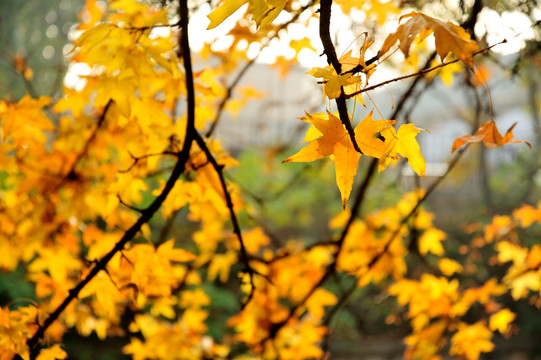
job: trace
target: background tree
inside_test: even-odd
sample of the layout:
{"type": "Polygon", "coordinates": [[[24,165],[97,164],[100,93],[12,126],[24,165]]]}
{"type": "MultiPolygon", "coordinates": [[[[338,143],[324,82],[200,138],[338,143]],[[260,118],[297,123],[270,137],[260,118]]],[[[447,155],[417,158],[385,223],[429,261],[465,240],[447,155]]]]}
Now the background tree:
{"type": "Polygon", "coordinates": [[[539,101],[534,79],[538,74],[538,9],[535,1],[518,4],[530,39],[510,66],[499,61],[491,51],[514,39],[493,39],[482,13],[513,6],[512,2],[387,2],[226,0],[220,3],[176,1],[143,2],[124,0],[106,2],[87,0],[73,34],[70,66],[61,96],[43,84],[34,87],[30,55],[3,51],[29,93],[9,91],[1,102],[0,247],[3,292],[0,312],[1,358],[131,357],[136,358],[260,358],[309,359],[343,355],[342,342],[370,335],[403,337],[406,358],[436,358],[442,354],[471,359],[494,350],[495,342],[513,336],[535,334],[541,284],[541,251],[537,234],[541,216],[536,189],[539,101]],[[262,97],[256,90],[238,85],[258,58],[287,49],[287,53],[276,56],[273,63],[283,71],[299,61],[305,49],[315,49],[321,60],[307,72],[322,86],[321,109],[298,108],[300,120],[307,124],[303,146],[282,144],[267,151],[266,158],[250,150],[234,158],[221,146],[218,129],[226,114],[262,97]],[[473,131],[455,139],[445,171],[437,177],[428,172],[418,139],[429,134],[410,117],[420,100],[439,80],[461,82],[474,110],[463,109],[473,131]],[[512,130],[499,131],[487,81],[490,60],[529,84],[529,103],[536,135],[531,143],[513,138],[512,130]],[[441,221],[425,208],[443,181],[451,177],[470,147],[478,153],[468,159],[480,170],[478,191],[488,206],[479,208],[475,217],[441,221]],[[489,148],[524,142],[533,148],[513,170],[526,173],[518,192],[500,195],[498,175],[490,166],[483,145],[489,148]],[[407,85],[392,107],[383,109],[372,97],[373,91],[398,82],[407,85]],[[330,32],[336,22],[348,25],[355,41],[344,42],[330,32]],[[415,173],[414,181],[403,181],[405,165],[415,173]],[[316,43],[310,39],[315,23],[319,35],[316,43]],[[398,65],[405,74],[384,71],[398,65]]]}

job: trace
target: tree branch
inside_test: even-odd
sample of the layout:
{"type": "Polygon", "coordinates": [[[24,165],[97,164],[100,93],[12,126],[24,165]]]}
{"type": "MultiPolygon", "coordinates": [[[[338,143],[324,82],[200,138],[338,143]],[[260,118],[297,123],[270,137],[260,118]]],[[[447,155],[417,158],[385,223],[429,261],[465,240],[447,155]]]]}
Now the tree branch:
{"type": "MultiPolygon", "coordinates": [[[[337,74],[341,74],[341,65],[336,54],[336,52],[330,36],[330,24],[332,0],[321,0],[320,13],[319,34],[324,48],[324,52],[326,55],[328,64],[332,64],[337,74]]],[[[341,92],[339,97],[335,99],[337,106],[341,122],[345,127],[353,144],[354,149],[358,152],[362,154],[362,152],[355,139],[355,134],[351,122],[347,108],[346,100],[347,98],[341,86],[341,92]]]]}
{"type": "Polygon", "coordinates": [[[210,162],[219,177],[226,202],[226,205],[229,211],[233,227],[233,231],[237,237],[240,247],[240,255],[245,268],[250,277],[251,290],[246,301],[244,302],[243,307],[251,300],[255,289],[254,279],[253,279],[255,271],[250,265],[247,251],[244,243],[240,226],[234,209],[232,200],[223,175],[223,165],[218,164],[216,160],[210,151],[204,140],[199,133],[195,132],[195,141],[205,154],[208,162],[210,162]]]}
{"type": "Polygon", "coordinates": [[[187,2],[180,0],[180,13],[182,28],[180,41],[183,57],[185,70],[188,110],[186,137],[183,147],[178,156],[178,159],[169,177],[163,190],[154,200],[148,208],[144,209],[135,224],[126,231],[122,237],[108,253],[98,261],[85,278],[80,281],[74,288],[69,291],[69,294],[59,306],[45,319],[44,323],[39,325],[38,329],[34,335],[27,340],[27,344],[34,354],[37,352],[36,346],[39,341],[44,336],[45,332],[62,313],[71,302],[78,297],[81,291],[100,271],[105,269],[107,265],[114,255],[124,249],[125,245],[134,238],[144,224],[148,222],[161,206],[174,186],[178,178],[183,174],[190,155],[191,146],[194,138],[195,128],[195,105],[193,79],[193,74],[191,66],[190,48],[188,38],[188,15],[187,2]]]}
{"type": "MultiPolygon", "coordinates": [[[[346,99],[348,99],[355,96],[375,89],[389,84],[395,82],[418,76],[424,75],[438,69],[460,61],[459,59],[454,59],[436,66],[421,70],[417,72],[387,80],[379,83],[359,90],[345,96],[346,99]]],[[[505,39],[501,41],[485,48],[477,51],[473,53],[473,57],[474,56],[487,52],[495,46],[503,44],[508,41],[505,39]]]]}

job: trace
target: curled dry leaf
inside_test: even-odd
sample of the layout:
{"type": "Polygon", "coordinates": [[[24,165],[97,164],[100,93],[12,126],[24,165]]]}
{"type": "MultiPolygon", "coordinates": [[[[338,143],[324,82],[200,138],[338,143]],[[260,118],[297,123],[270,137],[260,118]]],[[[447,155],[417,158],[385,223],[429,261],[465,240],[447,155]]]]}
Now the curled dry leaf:
{"type": "Polygon", "coordinates": [[[392,46],[398,41],[400,42],[399,48],[407,58],[412,43],[417,36],[421,35],[421,42],[433,32],[435,39],[436,50],[442,61],[451,51],[455,57],[472,67],[473,65],[473,54],[480,49],[475,41],[471,40],[469,34],[461,27],[450,22],[446,22],[429,16],[422,13],[413,11],[400,17],[400,21],[405,18],[410,18],[408,21],[398,27],[397,31],[388,36],[378,54],[379,58],[389,51],[392,46]]]}
{"type": "Polygon", "coordinates": [[[531,144],[527,141],[523,140],[512,140],[514,136],[512,132],[513,129],[516,125],[516,123],[510,127],[504,136],[501,135],[496,126],[494,119],[481,125],[480,127],[474,135],[465,135],[455,139],[452,148],[452,153],[454,153],[457,149],[466,144],[482,141],[486,147],[491,148],[499,147],[508,143],[524,143],[531,148],[531,144]]]}

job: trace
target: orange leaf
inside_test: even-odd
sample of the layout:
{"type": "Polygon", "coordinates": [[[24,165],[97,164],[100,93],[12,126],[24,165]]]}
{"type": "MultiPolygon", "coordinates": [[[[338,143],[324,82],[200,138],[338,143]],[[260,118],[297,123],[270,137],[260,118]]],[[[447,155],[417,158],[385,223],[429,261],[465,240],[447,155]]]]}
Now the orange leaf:
{"type": "Polygon", "coordinates": [[[415,38],[420,34],[422,42],[432,32],[434,33],[436,50],[442,61],[447,56],[449,52],[453,52],[454,56],[470,66],[473,67],[473,54],[480,49],[475,41],[470,40],[470,35],[461,27],[449,22],[444,22],[440,20],[418,12],[414,11],[400,17],[400,21],[404,18],[411,17],[408,21],[398,27],[397,31],[389,35],[378,53],[378,57],[380,57],[390,50],[390,49],[398,40],[400,43],[399,47],[406,57],[408,57],[410,47],[415,38]]]}
{"type": "Polygon", "coordinates": [[[501,135],[496,126],[494,119],[481,125],[480,127],[474,135],[465,135],[456,139],[453,144],[452,149],[453,154],[457,149],[466,144],[482,141],[486,147],[493,148],[501,146],[507,143],[518,143],[525,142],[531,149],[531,145],[528,141],[522,140],[512,140],[514,136],[512,131],[516,124],[516,123],[511,126],[504,136],[501,135]]]}

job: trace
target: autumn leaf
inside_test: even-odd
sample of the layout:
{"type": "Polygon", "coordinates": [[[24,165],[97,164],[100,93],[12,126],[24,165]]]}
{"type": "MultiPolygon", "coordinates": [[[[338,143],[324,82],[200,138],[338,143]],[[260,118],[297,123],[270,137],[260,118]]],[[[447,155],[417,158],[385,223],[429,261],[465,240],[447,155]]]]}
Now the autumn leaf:
{"type": "Polygon", "coordinates": [[[227,18],[237,11],[241,6],[248,2],[251,6],[253,18],[259,28],[260,27],[270,24],[279,14],[283,9],[286,3],[286,0],[225,0],[221,5],[208,15],[208,17],[211,21],[207,28],[207,30],[213,29],[222,23],[227,18]]]}
{"type": "Polygon", "coordinates": [[[257,23],[258,28],[265,26],[271,23],[279,14],[284,8],[287,0],[249,0],[252,7],[253,15],[253,20],[257,23]]]}
{"type": "Polygon", "coordinates": [[[174,248],[174,239],[170,239],[159,246],[156,252],[156,254],[162,258],[162,259],[166,259],[172,262],[186,262],[195,259],[196,256],[184,249],[178,248],[174,248]]]}
{"type": "Polygon", "coordinates": [[[482,322],[478,322],[472,325],[464,323],[458,324],[458,331],[451,337],[451,347],[449,351],[449,355],[456,355],[461,356],[469,360],[473,360],[478,359],[481,353],[485,352],[489,352],[494,349],[494,345],[490,340],[492,333],[482,322]]]}
{"type": "Polygon", "coordinates": [[[541,278],[540,274],[536,271],[529,271],[507,280],[511,288],[511,295],[515,301],[526,296],[530,290],[538,292],[541,288],[541,278]]]}
{"type": "Polygon", "coordinates": [[[463,270],[463,266],[461,264],[454,260],[447,258],[442,258],[438,263],[438,267],[443,274],[447,276],[452,276],[453,274],[461,272],[463,270]]]}
{"type": "Polygon", "coordinates": [[[227,18],[237,11],[241,6],[248,2],[248,0],[225,0],[221,5],[208,15],[208,17],[211,21],[207,28],[207,30],[213,29],[219,25],[227,18]]]}
{"type": "Polygon", "coordinates": [[[444,250],[442,244],[441,246],[441,241],[445,240],[446,235],[443,231],[433,228],[427,230],[423,233],[419,239],[419,252],[421,255],[425,255],[430,252],[436,255],[441,256],[444,254],[444,250]]]}
{"type": "Polygon", "coordinates": [[[541,207],[539,206],[536,208],[530,205],[526,204],[519,208],[515,209],[512,214],[514,219],[518,220],[520,222],[520,226],[524,228],[530,227],[534,222],[541,223],[541,207]]]}
{"type": "Polygon", "coordinates": [[[51,347],[46,349],[42,349],[36,359],[37,360],[51,360],[62,359],[66,359],[68,355],[67,354],[63,349],[61,349],[59,345],[54,345],[51,347]]]}
{"type": "Polygon", "coordinates": [[[234,251],[229,251],[224,254],[215,254],[213,257],[208,269],[208,276],[207,276],[210,281],[214,281],[218,277],[223,284],[228,280],[231,267],[237,262],[237,255],[234,251]]]}
{"type": "Polygon", "coordinates": [[[421,153],[419,145],[416,139],[417,134],[424,130],[416,127],[414,124],[405,124],[400,126],[399,130],[397,131],[392,127],[388,127],[382,130],[381,134],[385,139],[385,143],[386,147],[384,156],[380,158],[379,172],[386,168],[392,159],[399,159],[398,155],[401,155],[407,158],[409,164],[418,175],[424,178],[426,169],[426,164],[424,158],[421,153]]]}
{"type": "Polygon", "coordinates": [[[399,21],[405,18],[411,18],[405,23],[400,25],[396,31],[387,37],[378,54],[379,59],[398,41],[400,43],[399,47],[406,57],[408,57],[411,44],[419,34],[422,41],[433,32],[435,39],[436,50],[442,61],[451,51],[455,57],[473,68],[473,59],[474,53],[480,49],[474,40],[472,41],[469,34],[461,27],[451,23],[442,21],[419,12],[414,11],[400,17],[399,21]]]}
{"type": "Polygon", "coordinates": [[[486,147],[491,148],[499,147],[509,143],[526,143],[531,149],[531,145],[528,141],[522,140],[512,140],[514,136],[512,132],[513,129],[516,125],[516,123],[510,127],[504,136],[501,135],[497,128],[494,119],[481,125],[480,127],[474,135],[465,135],[456,139],[453,144],[452,149],[453,154],[457,149],[466,144],[478,142],[483,142],[486,147]]]}
{"type": "Polygon", "coordinates": [[[322,319],[325,314],[324,306],[329,306],[337,304],[338,298],[334,294],[322,288],[318,288],[307,301],[306,304],[309,313],[316,319],[322,319]]]}
{"type": "Polygon", "coordinates": [[[341,87],[344,87],[359,83],[361,81],[359,77],[354,76],[350,73],[344,74],[337,74],[334,68],[330,65],[324,68],[315,67],[306,73],[318,78],[323,78],[323,90],[325,95],[330,99],[334,99],[339,97],[341,93],[341,87]]]}
{"type": "Polygon", "coordinates": [[[356,140],[364,155],[374,157],[379,159],[384,157],[386,148],[384,141],[383,141],[375,135],[386,129],[391,128],[396,121],[394,120],[373,120],[372,116],[373,112],[372,110],[356,127],[354,130],[356,140]]]}
{"type": "MultiPolygon", "coordinates": [[[[319,133],[323,136],[313,140],[306,146],[297,153],[287,158],[282,162],[310,162],[328,156],[334,155],[336,175],[336,181],[342,196],[342,204],[344,209],[350,194],[361,154],[355,151],[349,135],[338,117],[328,112],[327,115],[321,114],[315,116],[308,114],[304,119],[312,123],[315,128],[318,132],[312,132],[311,139],[319,133]]],[[[356,139],[361,149],[366,155],[375,157],[382,156],[385,151],[385,144],[381,140],[373,136],[395,122],[391,120],[384,120],[372,121],[372,111],[354,128],[356,139]]]]}
{"type": "Polygon", "coordinates": [[[508,309],[503,309],[496,313],[491,316],[489,322],[489,328],[493,331],[498,331],[502,334],[508,333],[510,329],[510,323],[515,319],[516,315],[508,309]]]}

